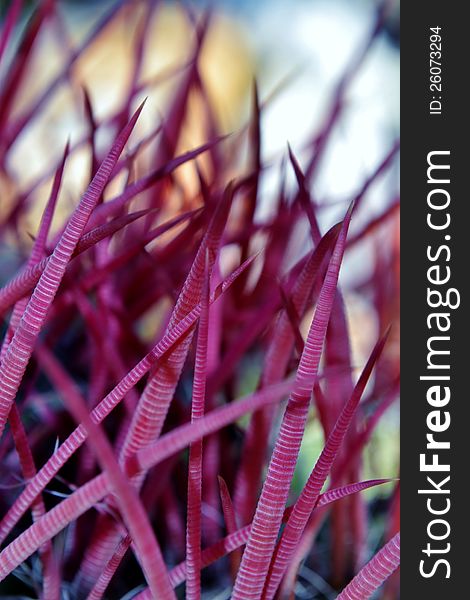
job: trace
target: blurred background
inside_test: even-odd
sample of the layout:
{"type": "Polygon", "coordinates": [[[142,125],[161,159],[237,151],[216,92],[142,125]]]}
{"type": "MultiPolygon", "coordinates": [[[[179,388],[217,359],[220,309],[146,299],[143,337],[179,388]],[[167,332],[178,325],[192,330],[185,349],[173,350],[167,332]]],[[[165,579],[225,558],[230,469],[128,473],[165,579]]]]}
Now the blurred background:
{"type": "MultiPolygon", "coordinates": [[[[235,132],[249,117],[252,81],[257,79],[261,101],[271,99],[263,112],[263,152],[267,161],[277,160],[284,152],[288,141],[297,153],[324,120],[338,81],[367,41],[376,16],[377,2],[373,0],[276,0],[252,2],[245,1],[213,0],[213,22],[200,59],[201,74],[224,132],[235,132]]],[[[323,159],[321,172],[315,181],[315,196],[333,203],[349,195],[379,161],[391,140],[397,137],[399,124],[399,99],[398,3],[391,2],[382,33],[372,46],[348,88],[346,106],[323,159]]],[[[18,162],[28,157],[28,170],[21,178],[35,178],[49,159],[47,149],[58,148],[68,136],[77,140],[85,128],[79,87],[86,86],[89,90],[97,120],[107,117],[118,107],[132,70],[132,48],[141,33],[142,8],[137,1],[121,14],[75,63],[71,73],[72,90],[66,82],[57,89],[56,100],[48,105],[41,120],[44,153],[35,152],[26,135],[16,143],[18,162]]],[[[192,26],[178,2],[161,2],[148,25],[150,32],[141,74],[142,82],[157,77],[155,84],[141,93],[149,96],[145,117],[150,121],[163,114],[176,79],[174,71],[189,59],[192,48],[192,26]]],[[[30,101],[59,71],[66,52],[70,56],[114,3],[106,0],[61,0],[57,3],[61,18],[47,37],[43,32],[37,59],[38,69],[28,87],[14,104],[19,114],[30,101]]],[[[188,146],[196,141],[198,114],[194,110],[194,122],[186,133],[188,146]]],[[[203,7],[202,2],[191,2],[194,11],[203,7]]],[[[9,57],[8,52],[0,67],[0,77],[9,57]]],[[[25,16],[32,9],[33,3],[26,3],[25,16]]],[[[3,14],[11,2],[3,0],[3,14]]],[[[267,187],[270,182],[269,171],[264,182],[267,187]]]]}

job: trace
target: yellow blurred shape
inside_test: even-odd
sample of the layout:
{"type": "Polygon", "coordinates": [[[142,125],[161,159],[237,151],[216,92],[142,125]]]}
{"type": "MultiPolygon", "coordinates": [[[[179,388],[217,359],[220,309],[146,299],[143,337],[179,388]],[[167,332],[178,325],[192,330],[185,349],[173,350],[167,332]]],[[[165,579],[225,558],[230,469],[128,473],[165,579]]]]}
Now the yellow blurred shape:
{"type": "MultiPolygon", "coordinates": [[[[87,129],[84,117],[82,85],[89,91],[97,121],[106,118],[121,106],[130,85],[134,64],[134,53],[137,43],[137,36],[147,15],[146,3],[136,2],[119,11],[115,18],[77,60],[70,74],[70,81],[63,85],[15,145],[11,154],[12,165],[18,181],[18,190],[24,190],[41,174],[48,171],[59,158],[67,137],[76,140],[83,136],[87,129]]],[[[227,16],[213,14],[199,61],[200,75],[218,127],[224,132],[238,127],[247,108],[246,98],[253,76],[253,58],[240,25],[227,16]]],[[[177,72],[177,68],[186,64],[192,55],[195,42],[194,25],[180,6],[161,3],[149,23],[140,81],[148,81],[172,66],[177,75],[148,89],[149,100],[133,140],[139,139],[156,127],[186,71],[177,72]]],[[[15,113],[25,111],[60,70],[62,61],[67,59],[67,52],[58,52],[56,34],[50,25],[42,33],[34,58],[34,74],[30,72],[15,113]]],[[[86,145],[84,150],[75,153],[68,160],[54,230],[61,224],[83,192],[89,180],[89,149],[86,145]]],[[[200,94],[191,93],[188,108],[177,151],[182,152],[206,141],[207,129],[207,108],[200,94]]],[[[24,230],[35,233],[51,187],[52,177],[36,189],[31,200],[31,210],[24,224],[24,230]]],[[[197,193],[197,181],[194,164],[187,164],[176,173],[187,198],[197,193]]],[[[0,181],[3,199],[3,210],[7,210],[15,191],[13,181],[0,181]]],[[[70,34],[76,48],[91,25],[81,23],[70,34]]],[[[152,155],[148,153],[134,166],[142,175],[155,166],[148,163],[148,157],[152,155]]],[[[170,201],[171,210],[182,210],[184,201],[170,201]]],[[[201,156],[198,160],[203,171],[207,171],[207,157],[201,156]]]]}

